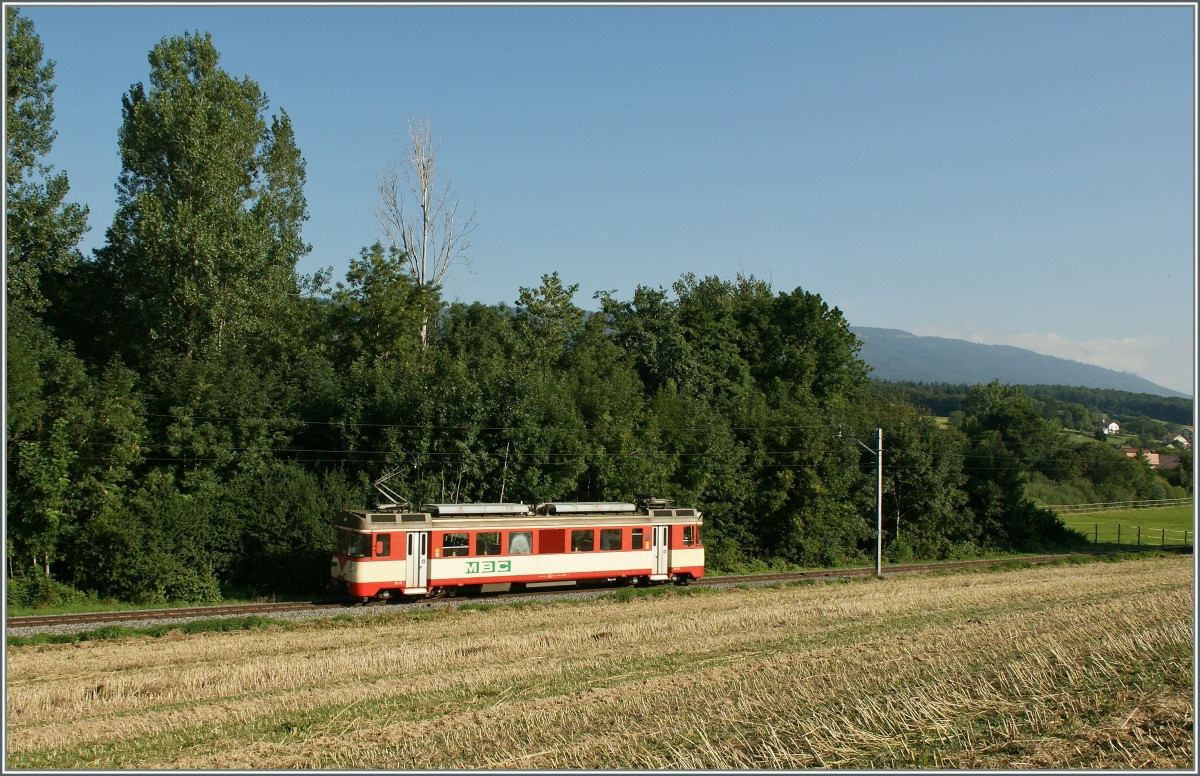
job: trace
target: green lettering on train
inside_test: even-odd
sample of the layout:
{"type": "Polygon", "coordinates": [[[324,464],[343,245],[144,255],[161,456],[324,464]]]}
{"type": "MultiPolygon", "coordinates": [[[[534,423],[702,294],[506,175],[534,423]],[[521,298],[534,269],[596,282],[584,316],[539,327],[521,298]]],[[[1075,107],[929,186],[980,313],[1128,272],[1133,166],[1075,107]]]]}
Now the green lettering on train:
{"type": "Polygon", "coordinates": [[[470,574],[506,572],[511,572],[511,561],[466,561],[466,573],[470,574]]]}

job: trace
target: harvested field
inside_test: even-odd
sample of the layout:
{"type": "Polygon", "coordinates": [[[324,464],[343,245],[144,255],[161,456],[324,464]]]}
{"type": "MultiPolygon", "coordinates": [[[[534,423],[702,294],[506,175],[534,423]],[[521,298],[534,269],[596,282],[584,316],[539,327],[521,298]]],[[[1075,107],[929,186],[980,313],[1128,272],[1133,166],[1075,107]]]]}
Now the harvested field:
{"type": "Polygon", "coordinates": [[[1065,768],[1189,768],[1193,767],[1193,559],[1187,556],[766,589],[695,591],[626,601],[436,611],[420,616],[396,613],[264,630],[7,649],[8,768],[168,769],[490,769],[1065,768]]]}

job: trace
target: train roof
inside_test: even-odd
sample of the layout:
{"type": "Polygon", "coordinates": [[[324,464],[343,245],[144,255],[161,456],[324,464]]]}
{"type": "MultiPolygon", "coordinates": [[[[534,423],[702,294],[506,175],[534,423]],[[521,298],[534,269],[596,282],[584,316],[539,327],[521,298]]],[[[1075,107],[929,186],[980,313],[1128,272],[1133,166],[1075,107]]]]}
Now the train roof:
{"type": "Polygon", "coordinates": [[[423,504],[420,511],[428,513],[435,518],[442,517],[471,516],[512,516],[529,514],[531,510],[527,505],[516,503],[460,503],[456,504],[423,504]]]}
{"type": "Polygon", "coordinates": [[[612,525],[643,523],[648,520],[664,523],[702,523],[702,514],[696,509],[659,506],[665,502],[658,501],[640,509],[634,504],[622,502],[554,502],[541,504],[532,509],[523,504],[424,504],[419,511],[405,511],[392,508],[376,510],[348,510],[338,514],[336,526],[361,530],[427,529],[431,527],[465,529],[510,528],[525,525],[533,527],[573,526],[589,524],[612,525]]]}

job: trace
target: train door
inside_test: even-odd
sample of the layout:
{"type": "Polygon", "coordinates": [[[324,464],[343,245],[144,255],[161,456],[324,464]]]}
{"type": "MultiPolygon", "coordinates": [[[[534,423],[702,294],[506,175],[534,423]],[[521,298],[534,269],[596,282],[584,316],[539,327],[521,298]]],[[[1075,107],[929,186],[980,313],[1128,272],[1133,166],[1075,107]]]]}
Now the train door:
{"type": "Polygon", "coordinates": [[[429,532],[421,532],[413,531],[407,533],[406,577],[405,588],[405,593],[426,593],[428,588],[428,570],[429,532]]]}
{"type": "Polygon", "coordinates": [[[654,525],[652,529],[652,548],[654,552],[653,569],[651,579],[666,579],[669,569],[669,561],[668,557],[669,545],[669,525],[654,525]]]}

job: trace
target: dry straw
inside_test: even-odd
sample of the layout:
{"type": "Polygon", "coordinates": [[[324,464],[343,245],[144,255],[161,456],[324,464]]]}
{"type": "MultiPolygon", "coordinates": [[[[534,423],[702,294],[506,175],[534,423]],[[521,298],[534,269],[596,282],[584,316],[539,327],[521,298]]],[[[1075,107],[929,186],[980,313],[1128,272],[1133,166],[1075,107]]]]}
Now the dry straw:
{"type": "Polygon", "coordinates": [[[1001,573],[897,578],[855,584],[727,591],[709,595],[444,613],[434,617],[386,615],[355,623],[310,623],[299,628],[8,649],[9,767],[88,768],[241,768],[436,769],[932,767],[955,768],[1186,768],[1192,765],[1192,559],[1152,558],[1109,564],[1031,568],[1001,573]]]}

